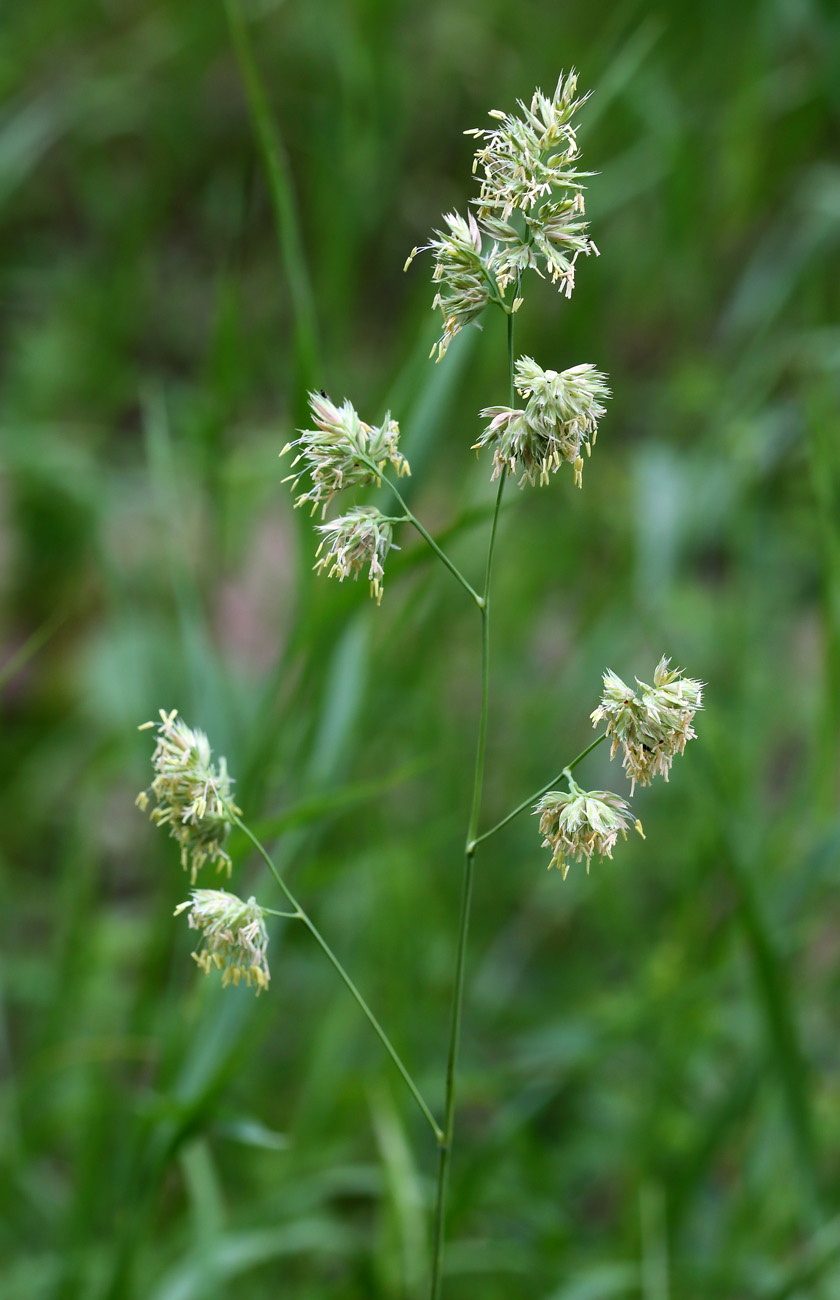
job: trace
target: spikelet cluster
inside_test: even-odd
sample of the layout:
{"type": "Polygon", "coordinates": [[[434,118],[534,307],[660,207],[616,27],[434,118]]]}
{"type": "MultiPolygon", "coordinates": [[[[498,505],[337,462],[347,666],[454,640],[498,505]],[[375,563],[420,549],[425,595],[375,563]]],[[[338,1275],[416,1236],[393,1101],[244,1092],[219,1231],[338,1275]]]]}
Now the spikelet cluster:
{"type": "MultiPolygon", "coordinates": [[[[480,176],[480,196],[472,201],[478,213],[463,219],[456,211],[445,216],[448,231],[437,230],[429,244],[413,250],[406,263],[406,269],[419,251],[431,251],[435,258],[433,281],[438,289],[432,306],[442,308],[444,332],[433,350],[440,361],[457,331],[477,318],[490,301],[502,302],[509,283],[519,284],[523,272],[530,269],[547,276],[569,297],[574,289],[576,258],[599,251],[587,232],[583,192],[587,174],[576,166],[579,156],[574,117],[589,95],[577,96],[577,77],[572,69],[568,76],[560,75],[553,97],[536,90],[529,104],[518,100],[518,114],[490,111],[497,124],[489,129],[475,128],[468,131],[479,143],[472,170],[480,176]]],[[[522,300],[517,295],[508,311],[516,311],[522,300]]]]}
{"type": "Polygon", "coordinates": [[[696,711],[702,707],[703,682],[683,676],[682,670],[669,670],[670,660],[663,656],[656,668],[652,687],[636,678],[638,691],[633,690],[611,671],[605,673],[602,700],[591,716],[594,727],[605,720],[607,734],[611,739],[611,758],[621,749],[623,767],[632,784],[649,785],[656,775],[661,774],[667,782],[674,756],[683,753],[687,742],[696,736],[692,723],[696,711]]]}
{"type": "MultiPolygon", "coordinates": [[[[616,794],[604,791],[584,791],[570,780],[570,791],[550,791],[541,798],[533,810],[535,815],[539,815],[539,830],[544,837],[543,846],[553,850],[549,868],[556,865],[561,871],[564,880],[567,876],[571,859],[579,862],[585,857],[588,872],[592,856],[610,857],[620,832],[626,839],[626,831],[635,824],[627,802],[616,794]]],[[[641,824],[635,820],[636,829],[641,833],[641,824]]]]}
{"type": "Polygon", "coordinates": [[[513,475],[521,469],[520,484],[547,484],[551,473],[557,471],[564,461],[573,465],[576,486],[582,486],[583,447],[589,454],[597,436],[597,421],[606,412],[603,402],[610,395],[605,376],[589,363],[563,371],[543,370],[531,357],[520,357],[515,365],[515,386],[520,395],[527,400],[523,409],[499,406],[482,409],[481,416],[489,421],[474,448],[491,447],[494,455],[494,480],[506,469],[513,475]]]}
{"type": "Polygon", "coordinates": [[[308,395],[315,428],[300,431],[300,437],[284,446],[281,455],[298,448],[292,468],[303,462],[302,469],[286,478],[296,491],[303,474],[309,474],[310,488],[298,496],[295,505],[311,504],[313,513],[321,506],[323,517],[331,500],[342,488],[378,483],[378,474],[389,462],[399,476],[410,474],[408,463],[398,449],[399,426],[388,413],[380,426],[370,426],[361,420],[352,404],[346,399],[339,408],[323,393],[312,392],[308,395]]]}
{"type": "Polygon", "coordinates": [[[317,527],[322,539],[317,552],[319,558],[315,566],[318,571],[327,570],[330,576],[337,576],[341,582],[349,575],[356,579],[366,567],[372,595],[380,604],[383,591],[384,561],[392,545],[392,522],[375,507],[355,507],[342,516],[317,527]]]}
{"type": "Polygon", "coordinates": [[[528,268],[542,274],[541,265],[568,297],[574,289],[574,266],[579,254],[599,253],[587,232],[583,193],[586,174],[578,169],[579,148],[573,119],[589,95],[577,96],[577,78],[573,69],[567,76],[561,74],[552,98],[536,90],[529,105],[518,100],[518,115],[494,110],[490,114],[499,124],[491,129],[472,129],[469,133],[483,143],[475,154],[474,171],[481,171],[481,193],[474,203],[478,210],[481,229],[496,243],[495,272],[501,290],[528,268]],[[518,223],[510,220],[515,211],[521,215],[518,223]]]}
{"type": "Polygon", "coordinates": [[[482,257],[482,236],[474,216],[470,212],[466,219],[455,212],[443,215],[449,231],[436,230],[428,245],[413,250],[405,264],[405,270],[420,251],[431,251],[434,255],[433,283],[438,287],[432,306],[441,310],[444,331],[430,353],[439,360],[444,356],[451,341],[462,328],[476,319],[488,304],[494,286],[492,261],[482,257]]]}
{"type": "Polygon", "coordinates": [[[151,761],[155,775],[150,787],[137,796],[137,806],[146,811],[152,795],[155,801],[149,816],[156,825],[169,827],[170,834],[180,845],[182,867],[190,872],[191,883],[195,882],[197,873],[206,862],[216,862],[218,871],[231,871],[230,859],[224,847],[231,825],[230,809],[238,812],[232,800],[231,785],[225,758],[221,756],[217,766],[213,764],[211,747],[204,732],[189,727],[174,710],[168,714],[161,709],[159,723],[147,722],[140,730],[157,727],[157,740],[151,761]]]}
{"type": "Polygon", "coordinates": [[[471,128],[466,133],[485,143],[476,152],[473,171],[482,170],[480,197],[476,202],[481,216],[498,213],[506,220],[516,208],[527,212],[555,189],[581,190],[581,175],[575,165],[579,152],[573,118],[589,97],[588,93],[577,98],[577,75],[572,69],[566,77],[561,73],[553,96],[549,98],[537,88],[528,106],[521,100],[517,101],[520,116],[493,109],[489,115],[500,123],[492,129],[471,128]]]}
{"type": "Polygon", "coordinates": [[[270,975],[267,959],[268,938],[263,911],[252,896],[246,901],[222,890],[193,889],[189,899],[175,908],[175,916],[188,909],[188,926],[202,933],[199,948],[191,955],[203,972],[208,975],[214,968],[222,971],[222,985],[238,985],[241,979],[249,986],[256,986],[257,995],[269,985],[270,975]]]}

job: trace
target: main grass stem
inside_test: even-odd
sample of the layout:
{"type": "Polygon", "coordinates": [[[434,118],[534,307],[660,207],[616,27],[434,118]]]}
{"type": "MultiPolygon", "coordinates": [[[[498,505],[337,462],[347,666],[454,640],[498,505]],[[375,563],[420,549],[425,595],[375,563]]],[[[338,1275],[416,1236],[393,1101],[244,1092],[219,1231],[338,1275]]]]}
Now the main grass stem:
{"type": "MultiPolygon", "coordinates": [[[[438,1174],[433,1226],[431,1300],[438,1300],[441,1294],[447,1197],[454,1131],[457,1083],[457,1068],[462,1022],[467,946],[474,877],[474,864],[484,778],[489,696],[490,634],[490,599],[493,562],[500,510],[506,475],[503,469],[500,475],[488,545],[483,595],[479,604],[482,621],[481,646],[481,697],[473,788],[464,859],[460,916],[445,1084],[444,1130],[439,1142],[438,1174]]],[[[511,405],[514,399],[514,335],[513,314],[507,314],[508,361],[511,405]]]]}

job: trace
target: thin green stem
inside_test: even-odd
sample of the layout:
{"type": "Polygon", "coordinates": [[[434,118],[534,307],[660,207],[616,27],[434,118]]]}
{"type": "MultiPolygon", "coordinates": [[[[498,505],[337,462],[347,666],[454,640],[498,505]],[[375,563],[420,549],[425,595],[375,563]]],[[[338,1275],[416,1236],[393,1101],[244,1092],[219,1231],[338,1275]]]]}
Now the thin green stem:
{"type": "Polygon", "coordinates": [[[386,484],[404,511],[406,521],[411,522],[433,551],[481,609],[484,604],[484,598],[478,594],[469,582],[412,512],[394,482],[387,477],[377,465],[360,452],[360,460],[376,474],[377,478],[386,484]]]}
{"type": "MultiPolygon", "coordinates": [[[[439,1143],[438,1175],[433,1230],[431,1300],[438,1300],[441,1295],[446,1205],[454,1133],[458,1059],[463,1009],[467,945],[473,888],[476,841],[484,779],[489,696],[490,638],[490,601],[492,570],[499,517],[506,476],[504,469],[500,475],[488,545],[483,597],[479,603],[482,619],[481,661],[482,665],[481,698],[473,789],[465,850],[461,905],[446,1073],[444,1131],[439,1143]]],[[[507,333],[510,390],[513,395],[514,326],[512,313],[507,315],[507,333]]]]}
{"type": "Polygon", "coordinates": [[[443,1132],[389,1038],[361,993],[314,923],[290,890],[264,846],[227,802],[225,807],[232,820],[251,842],[265,862],[279,887],[294,910],[294,916],[303,922],[354,998],[382,1043],[430,1126],[438,1142],[443,1140],[443,1132]]]}
{"type": "Polygon", "coordinates": [[[497,833],[554,787],[568,774],[606,738],[606,732],[595,740],[569,763],[550,781],[519,804],[508,814],[491,828],[475,838],[472,844],[473,848],[497,833]]]}

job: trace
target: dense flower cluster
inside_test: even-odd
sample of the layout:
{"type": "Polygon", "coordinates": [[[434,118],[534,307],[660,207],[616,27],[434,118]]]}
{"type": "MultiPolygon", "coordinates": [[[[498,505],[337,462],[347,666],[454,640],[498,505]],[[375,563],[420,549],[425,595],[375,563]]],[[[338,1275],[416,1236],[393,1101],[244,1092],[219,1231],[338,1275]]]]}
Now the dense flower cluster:
{"type": "Polygon", "coordinates": [[[523,410],[502,406],[485,408],[480,415],[490,421],[474,447],[492,447],[494,455],[494,479],[506,469],[512,474],[522,470],[521,484],[539,482],[544,485],[564,461],[573,465],[576,485],[581,486],[583,463],[581,452],[584,445],[588,455],[597,435],[597,421],[606,412],[602,401],[610,396],[605,376],[589,363],[560,372],[542,369],[531,357],[520,357],[515,366],[515,388],[527,401],[523,410]]]}
{"type": "MultiPolygon", "coordinates": [[[[561,871],[564,880],[568,872],[571,858],[579,862],[585,856],[588,870],[592,856],[611,857],[619,832],[626,838],[626,831],[634,824],[627,802],[618,795],[604,791],[584,791],[570,779],[570,791],[551,791],[542,796],[533,811],[540,817],[539,830],[544,837],[543,846],[552,849],[552,857],[548,867],[557,866],[561,871]]],[[[641,824],[635,820],[635,827],[641,832],[641,824]]]]}
{"type": "Polygon", "coordinates": [[[521,100],[516,103],[522,116],[491,110],[489,115],[500,123],[492,129],[473,128],[466,132],[485,144],[476,152],[473,170],[482,169],[481,192],[477,203],[481,217],[498,213],[506,220],[516,208],[527,212],[555,189],[581,190],[581,173],[574,167],[579,154],[573,118],[588,98],[588,93],[577,99],[577,76],[573,69],[566,77],[561,73],[553,96],[549,99],[539,88],[533,94],[530,105],[521,100]]]}
{"type": "Polygon", "coordinates": [[[482,217],[481,227],[495,242],[492,267],[499,289],[502,294],[511,281],[518,281],[523,271],[532,269],[542,276],[544,267],[553,283],[560,281],[560,289],[569,298],[575,286],[575,263],[580,254],[598,253],[598,249],[586,232],[589,224],[583,219],[584,203],[582,194],[578,192],[573,196],[543,203],[535,216],[524,214],[521,219],[522,231],[511,222],[495,216],[482,217]]]}
{"type": "Polygon", "coordinates": [[[408,463],[398,450],[399,428],[388,412],[381,426],[373,427],[362,421],[348,399],[338,408],[325,394],[312,392],[309,398],[315,428],[300,431],[300,437],[284,446],[281,456],[297,447],[299,452],[292,463],[293,468],[303,461],[303,469],[287,478],[296,490],[303,474],[308,472],[311,482],[309,490],[301,494],[295,502],[297,507],[311,502],[313,514],[320,505],[324,516],[327,507],[337,492],[345,487],[366,485],[378,482],[378,473],[389,461],[399,476],[410,474],[408,463]]]}
{"type": "Polygon", "coordinates": [[[238,812],[232,800],[231,782],[224,757],[214,767],[209,741],[204,732],[190,728],[174,710],[168,714],[161,709],[159,725],[148,721],[141,729],[157,728],[157,741],[152,760],[155,775],[150,788],[137,795],[136,804],[145,811],[153,794],[156,802],[149,815],[156,825],[169,825],[171,835],[180,845],[182,867],[190,870],[192,884],[199,870],[207,861],[218,862],[218,870],[226,869],[230,876],[230,859],[224,848],[231,824],[230,808],[238,812]]]}
{"type": "MultiPolygon", "coordinates": [[[[433,305],[442,309],[444,323],[442,337],[435,346],[440,361],[453,337],[464,325],[475,320],[490,301],[502,302],[509,283],[519,284],[522,273],[529,269],[548,276],[569,297],[574,289],[576,258],[599,251],[587,232],[583,192],[587,174],[577,168],[579,152],[573,118],[589,95],[577,96],[577,76],[572,70],[566,77],[561,74],[553,97],[536,90],[529,105],[518,100],[518,115],[495,110],[490,113],[498,125],[468,131],[479,143],[472,170],[480,173],[480,195],[473,201],[478,216],[445,215],[448,232],[439,231],[425,248],[435,255],[433,282],[438,286],[433,305]]],[[[522,300],[517,296],[508,310],[515,311],[522,300]]],[[[406,263],[406,268],[421,249],[415,248],[406,263]]]]}
{"type": "Polygon", "coordinates": [[[372,595],[380,604],[383,590],[384,561],[392,545],[392,522],[375,507],[355,507],[340,517],[318,526],[318,531],[323,537],[316,554],[320,557],[314,567],[319,571],[327,569],[330,576],[338,575],[340,581],[351,575],[355,580],[363,569],[367,567],[372,595]],[[326,546],[326,554],[320,555],[326,546]]]}
{"type": "Polygon", "coordinates": [[[200,931],[202,936],[199,948],[192,955],[204,973],[209,974],[214,967],[222,971],[222,985],[245,983],[256,986],[257,994],[268,987],[270,975],[266,957],[268,940],[263,911],[252,896],[247,902],[225,891],[193,889],[190,898],[175,909],[175,916],[188,909],[188,921],[190,928],[200,931]]]}
{"type": "Polygon", "coordinates": [[[518,100],[519,115],[491,111],[500,124],[492,129],[469,131],[484,143],[475,156],[474,169],[483,173],[479,198],[475,201],[483,231],[500,246],[495,269],[501,290],[526,269],[540,270],[542,264],[553,282],[559,281],[567,297],[574,289],[574,265],[579,254],[599,253],[588,234],[584,215],[583,182],[587,175],[576,167],[579,151],[573,118],[589,95],[577,96],[577,78],[573,70],[565,77],[561,74],[554,95],[550,99],[537,89],[529,106],[518,100]],[[522,214],[519,225],[510,220],[515,210],[522,214]]]}
{"type": "Polygon", "coordinates": [[[466,219],[455,212],[443,216],[449,232],[436,230],[429,244],[413,250],[406,262],[405,270],[420,251],[433,251],[435,261],[432,279],[438,287],[432,308],[440,307],[443,317],[443,333],[431,351],[439,360],[444,356],[452,339],[463,327],[476,319],[490,301],[493,282],[492,258],[482,258],[482,236],[474,216],[470,213],[466,219]]]}
{"type": "Polygon", "coordinates": [[[682,670],[669,670],[670,660],[663,656],[655,670],[653,687],[637,679],[638,692],[633,690],[611,671],[604,673],[604,688],[602,700],[591,716],[594,727],[605,720],[607,735],[611,737],[611,757],[621,748],[623,768],[633,784],[648,785],[658,773],[667,780],[674,756],[683,753],[687,742],[696,736],[692,723],[696,711],[702,707],[703,682],[683,676],[682,670]]]}

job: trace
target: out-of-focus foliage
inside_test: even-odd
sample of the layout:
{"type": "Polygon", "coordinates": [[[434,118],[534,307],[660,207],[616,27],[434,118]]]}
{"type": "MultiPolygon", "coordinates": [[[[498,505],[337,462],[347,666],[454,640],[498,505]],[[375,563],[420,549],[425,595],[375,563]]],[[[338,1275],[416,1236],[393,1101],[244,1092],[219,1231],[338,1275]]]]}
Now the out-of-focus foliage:
{"type": "MultiPolygon", "coordinates": [[[[362,582],[341,586],[311,572],[316,541],[309,519],[293,512],[278,453],[301,421],[306,384],[350,398],[368,421],[399,418],[419,516],[445,530],[459,565],[479,574],[490,465],[471,454],[481,407],[507,399],[503,322],[463,331],[436,368],[428,262],[401,274],[406,253],[474,192],[467,129],[574,65],[594,95],[580,121],[592,232],[603,255],[582,262],[572,302],[534,281],[517,320],[518,350],[555,369],[590,361],[608,373],[614,395],[580,493],[563,473],[546,488],[510,492],[499,540],[486,824],[497,819],[586,744],[603,668],[648,680],[662,652],[708,683],[706,712],[671,781],[636,795],[645,830],[589,875],[548,873],[535,819],[524,816],[487,845],[478,862],[446,1299],[687,1300],[828,1296],[840,1283],[840,818],[840,441],[840,8],[829,0],[656,1],[318,0],[255,3],[245,12],[296,194],[306,264],[277,229],[221,0],[32,0],[5,10],[0,61],[2,724],[0,728],[0,1290],[5,1300],[201,1300],[422,1296],[433,1158],[427,1131],[365,1023],[304,931],[272,930],[270,994],[220,988],[197,973],[172,908],[187,895],[175,848],[132,805],[149,776],[149,737],[134,729],[162,705],[206,730],[237,778],[236,796],[371,999],[433,1103],[440,1104],[460,868],[477,706],[477,618],[451,577],[406,535],[378,610],[362,582]]],[[[243,839],[232,839],[237,893],[272,892],[243,839]]],[[[585,783],[627,792],[602,748],[580,770],[585,783]]]]}

